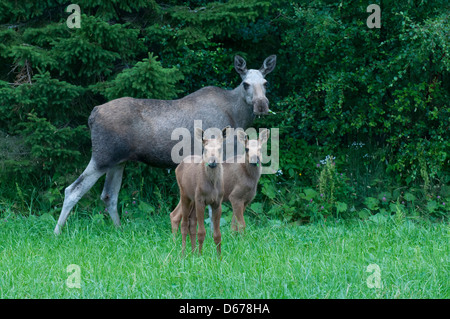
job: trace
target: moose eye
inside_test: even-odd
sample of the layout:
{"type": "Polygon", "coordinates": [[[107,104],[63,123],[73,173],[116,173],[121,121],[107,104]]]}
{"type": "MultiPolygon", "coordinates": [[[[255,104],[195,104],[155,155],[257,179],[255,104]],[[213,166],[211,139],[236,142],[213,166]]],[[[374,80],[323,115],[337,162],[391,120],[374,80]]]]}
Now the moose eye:
{"type": "Polygon", "coordinates": [[[250,85],[249,83],[245,82],[243,82],[244,89],[247,90],[249,89],[250,85]]]}
{"type": "Polygon", "coordinates": [[[266,82],[263,84],[266,89],[269,85],[269,82],[266,82]]]}

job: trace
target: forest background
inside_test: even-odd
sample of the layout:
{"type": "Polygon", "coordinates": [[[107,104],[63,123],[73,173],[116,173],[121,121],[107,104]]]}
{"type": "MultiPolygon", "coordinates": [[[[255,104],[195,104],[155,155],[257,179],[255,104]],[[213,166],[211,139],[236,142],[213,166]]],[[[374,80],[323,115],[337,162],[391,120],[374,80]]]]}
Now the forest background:
{"type": "MultiPolygon", "coordinates": [[[[449,6],[447,1],[262,1],[258,0],[202,1],[158,1],[150,0],[76,1],[81,10],[81,28],[69,28],[67,22],[71,12],[66,12],[69,1],[8,1],[0,2],[0,212],[5,214],[58,216],[64,199],[64,189],[78,177],[89,161],[91,149],[87,119],[93,107],[119,97],[176,99],[208,85],[231,89],[240,84],[240,78],[233,68],[233,58],[237,53],[245,58],[250,68],[259,68],[264,58],[272,54],[277,54],[277,67],[267,78],[270,83],[267,94],[272,113],[255,121],[255,127],[280,128],[280,170],[275,174],[261,177],[256,198],[248,209],[248,214],[258,220],[265,218],[300,224],[331,218],[349,218],[364,219],[391,215],[413,219],[446,220],[450,210],[449,130],[450,106],[449,6]],[[381,28],[369,28],[367,7],[373,2],[381,7],[381,28]]],[[[179,200],[174,172],[128,162],[119,198],[119,211],[134,214],[168,214],[179,200]]],[[[89,215],[99,206],[102,183],[98,183],[79,203],[78,210],[89,215]]]]}

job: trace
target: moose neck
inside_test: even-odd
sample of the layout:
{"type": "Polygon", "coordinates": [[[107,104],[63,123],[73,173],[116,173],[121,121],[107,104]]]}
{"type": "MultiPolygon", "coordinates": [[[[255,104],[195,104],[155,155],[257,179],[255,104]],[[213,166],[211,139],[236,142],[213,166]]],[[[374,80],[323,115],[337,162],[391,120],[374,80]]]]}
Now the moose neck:
{"type": "Polygon", "coordinates": [[[244,169],[248,176],[259,179],[262,170],[261,163],[257,163],[255,166],[254,163],[250,163],[249,158],[246,154],[245,157],[245,163],[240,164],[243,165],[244,169]]]}
{"type": "Polygon", "coordinates": [[[219,163],[215,168],[212,168],[208,166],[206,162],[203,162],[204,172],[205,175],[208,180],[214,185],[222,180],[223,173],[223,169],[222,164],[219,163]]]}

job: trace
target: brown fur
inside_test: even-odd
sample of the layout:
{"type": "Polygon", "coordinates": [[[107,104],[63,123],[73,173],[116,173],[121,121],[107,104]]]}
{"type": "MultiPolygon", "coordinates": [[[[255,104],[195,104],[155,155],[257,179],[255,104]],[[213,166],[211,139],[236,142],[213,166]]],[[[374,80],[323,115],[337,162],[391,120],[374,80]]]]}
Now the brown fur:
{"type": "MultiPolygon", "coordinates": [[[[259,141],[248,141],[243,131],[238,131],[238,140],[245,145],[248,150],[244,156],[246,161],[242,163],[242,156],[235,156],[232,163],[223,163],[223,183],[224,187],[223,194],[223,202],[230,202],[233,210],[233,216],[231,225],[233,230],[238,231],[243,231],[246,225],[243,215],[247,206],[253,199],[257,190],[257,186],[262,170],[260,163],[262,145],[267,141],[270,132],[266,129],[261,135],[259,141]],[[257,158],[259,161],[258,165],[253,165],[257,158]]],[[[170,215],[172,227],[172,231],[175,237],[180,223],[183,219],[181,208],[181,200],[170,215]]],[[[194,213],[199,212],[201,209],[203,218],[205,206],[198,209],[191,207],[194,213]]],[[[213,223],[214,227],[218,227],[220,223],[220,219],[214,218],[213,223]]],[[[186,220],[186,223],[190,222],[186,220]]]]}
{"type": "MultiPolygon", "coordinates": [[[[204,213],[206,205],[210,205],[213,211],[213,217],[217,222],[217,227],[214,227],[214,240],[219,256],[221,252],[221,235],[219,225],[221,214],[221,206],[224,186],[223,181],[223,168],[221,162],[220,150],[223,142],[222,137],[210,140],[203,140],[205,151],[203,157],[195,156],[186,157],[178,166],[175,171],[176,177],[180,192],[180,198],[179,209],[183,220],[181,224],[182,242],[182,252],[185,253],[186,239],[188,231],[190,235],[192,251],[194,251],[196,245],[195,240],[196,234],[195,229],[198,222],[198,231],[199,253],[201,254],[202,248],[206,233],[204,222],[204,213]],[[212,167],[212,163],[215,163],[216,167],[212,167]]],[[[198,138],[198,131],[203,131],[200,129],[196,129],[196,138],[198,138]]],[[[223,133],[226,133],[224,128],[223,133]]]]}
{"type": "MultiPolygon", "coordinates": [[[[79,178],[65,189],[64,203],[54,231],[55,235],[60,233],[73,207],[101,176],[106,175],[102,198],[115,225],[120,227],[120,218],[116,208],[125,162],[130,161],[138,161],[157,167],[175,167],[179,160],[173,162],[172,151],[179,141],[172,139],[172,134],[176,129],[186,128],[192,136],[195,121],[201,121],[201,126],[205,128],[223,127],[228,126],[248,128],[256,116],[269,113],[269,101],[265,96],[264,77],[274,69],[276,64],[276,56],[272,55],[265,59],[260,71],[252,69],[247,70],[245,59],[235,56],[235,67],[244,82],[232,90],[226,90],[215,87],[205,87],[182,98],[173,100],[139,99],[128,97],[119,98],[97,106],[92,111],[88,121],[91,133],[92,153],[90,162],[79,178]]],[[[183,155],[193,154],[194,148],[183,150],[183,155]]]]}

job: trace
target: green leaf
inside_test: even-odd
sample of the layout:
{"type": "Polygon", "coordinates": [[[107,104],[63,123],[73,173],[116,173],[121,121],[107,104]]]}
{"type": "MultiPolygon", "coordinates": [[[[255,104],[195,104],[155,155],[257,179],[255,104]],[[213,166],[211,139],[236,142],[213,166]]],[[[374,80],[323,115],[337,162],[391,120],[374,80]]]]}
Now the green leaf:
{"type": "Polygon", "coordinates": [[[408,201],[412,201],[416,200],[416,197],[412,194],[408,192],[407,191],[404,195],[405,200],[408,201]]]}
{"type": "Polygon", "coordinates": [[[364,201],[364,204],[371,210],[377,210],[380,202],[377,198],[370,197],[366,197],[364,201]]]}
{"type": "Polygon", "coordinates": [[[336,202],[336,209],[338,213],[346,212],[348,207],[346,203],[342,202],[336,202]]]}
{"type": "Polygon", "coordinates": [[[432,200],[433,201],[429,201],[426,206],[427,210],[431,213],[435,211],[438,206],[436,201],[432,200]]]}
{"type": "Polygon", "coordinates": [[[104,223],[104,215],[102,214],[94,214],[92,217],[92,221],[95,223],[102,224],[104,223]]]}
{"type": "Polygon", "coordinates": [[[363,210],[358,211],[358,216],[362,219],[366,219],[370,217],[371,215],[371,211],[366,208],[361,209],[363,210]]]}
{"type": "Polygon", "coordinates": [[[387,217],[384,215],[380,213],[378,213],[378,214],[370,216],[369,219],[370,220],[376,223],[377,224],[385,223],[387,221],[387,217]]]}
{"type": "Polygon", "coordinates": [[[390,212],[395,213],[397,213],[400,209],[401,211],[401,208],[399,204],[395,203],[390,203],[389,206],[390,212]]]}
{"type": "Polygon", "coordinates": [[[263,184],[262,193],[268,197],[268,198],[273,199],[276,197],[276,190],[273,184],[265,183],[263,184]]]}
{"type": "Polygon", "coordinates": [[[255,202],[250,205],[250,209],[256,213],[257,214],[261,214],[263,211],[263,207],[262,203],[256,202],[255,202]]]}
{"type": "Polygon", "coordinates": [[[150,213],[154,213],[155,212],[155,208],[151,205],[143,201],[140,201],[138,207],[138,209],[142,212],[150,213]]]}
{"type": "Polygon", "coordinates": [[[318,192],[313,189],[309,188],[305,188],[307,189],[304,189],[302,194],[300,194],[300,197],[307,200],[310,200],[317,196],[318,192]]]}

